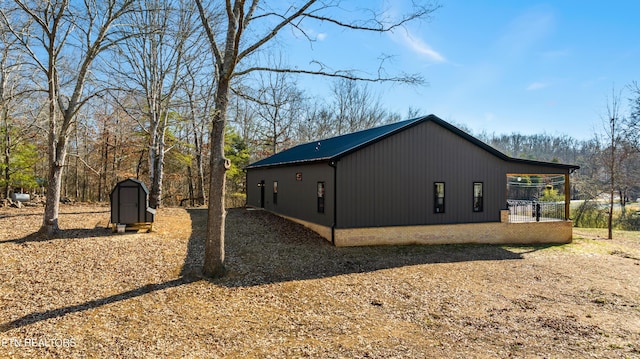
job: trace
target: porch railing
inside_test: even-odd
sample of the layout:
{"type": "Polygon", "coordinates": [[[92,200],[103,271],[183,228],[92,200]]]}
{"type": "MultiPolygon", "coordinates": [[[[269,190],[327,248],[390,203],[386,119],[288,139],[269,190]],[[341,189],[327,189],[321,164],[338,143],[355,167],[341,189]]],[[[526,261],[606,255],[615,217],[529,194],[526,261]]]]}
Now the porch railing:
{"type": "Polygon", "coordinates": [[[509,222],[513,223],[522,222],[533,222],[556,221],[561,221],[565,220],[565,202],[545,202],[521,200],[509,200],[507,201],[509,212],[509,222]]]}

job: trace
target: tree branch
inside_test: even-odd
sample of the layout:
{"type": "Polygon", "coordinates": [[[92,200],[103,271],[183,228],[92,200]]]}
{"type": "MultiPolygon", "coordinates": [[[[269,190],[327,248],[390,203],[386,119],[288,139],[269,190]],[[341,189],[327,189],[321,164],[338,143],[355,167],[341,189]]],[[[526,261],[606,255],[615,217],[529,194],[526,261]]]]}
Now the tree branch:
{"type": "Polygon", "coordinates": [[[212,28],[210,24],[205,10],[202,4],[202,0],[196,0],[196,4],[198,8],[199,15],[213,53],[215,58],[215,64],[223,64],[223,57],[218,44],[215,38],[215,35],[212,28]]]}
{"type": "MultiPolygon", "coordinates": [[[[297,18],[301,17],[310,6],[314,4],[317,0],[310,0],[306,3],[294,13],[282,21],[273,28],[267,35],[260,39],[252,45],[248,47],[243,51],[238,54],[238,61],[250,54],[259,48],[267,42],[273,38],[287,25],[297,18]]],[[[248,20],[246,25],[248,24],[248,20]]]]}
{"type": "Polygon", "coordinates": [[[367,82],[393,82],[420,85],[426,84],[424,79],[421,75],[403,74],[389,77],[383,76],[380,72],[376,77],[355,75],[353,72],[344,70],[342,71],[327,71],[323,69],[315,71],[313,70],[295,69],[260,67],[253,67],[240,71],[236,72],[235,76],[241,76],[253,72],[260,71],[280,73],[302,74],[320,76],[367,82]]]}
{"type": "Polygon", "coordinates": [[[80,155],[73,153],[69,153],[69,156],[71,156],[79,159],[85,166],[85,167],[89,169],[97,175],[101,175],[101,171],[96,170],[89,165],[80,155]]]}
{"type": "Polygon", "coordinates": [[[402,17],[400,20],[387,25],[375,16],[369,21],[376,23],[376,26],[368,26],[364,24],[351,23],[340,21],[331,17],[315,15],[314,13],[306,13],[302,16],[314,19],[319,21],[331,23],[344,28],[355,30],[359,30],[377,32],[388,32],[393,30],[396,28],[401,27],[414,20],[426,17],[440,7],[438,4],[431,7],[423,6],[419,6],[416,11],[402,17]]]}

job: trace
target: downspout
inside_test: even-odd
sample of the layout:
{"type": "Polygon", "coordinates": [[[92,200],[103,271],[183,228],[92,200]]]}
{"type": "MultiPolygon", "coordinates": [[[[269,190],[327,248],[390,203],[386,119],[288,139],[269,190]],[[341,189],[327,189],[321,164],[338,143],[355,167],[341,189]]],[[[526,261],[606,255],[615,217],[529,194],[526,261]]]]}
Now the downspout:
{"type": "Polygon", "coordinates": [[[333,222],[331,228],[331,242],[335,247],[335,231],[337,224],[337,165],[336,161],[330,161],[329,164],[333,169],[333,222]]]}

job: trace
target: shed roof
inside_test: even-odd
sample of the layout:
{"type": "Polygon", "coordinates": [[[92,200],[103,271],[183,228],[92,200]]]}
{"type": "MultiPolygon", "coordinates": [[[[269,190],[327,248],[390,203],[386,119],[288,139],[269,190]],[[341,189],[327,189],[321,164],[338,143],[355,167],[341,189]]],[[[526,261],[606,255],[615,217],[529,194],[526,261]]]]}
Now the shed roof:
{"type": "Polygon", "coordinates": [[[567,169],[578,169],[579,166],[548,162],[528,160],[510,157],[434,115],[430,115],[385,125],[326,139],[311,142],[299,145],[248,165],[246,169],[255,168],[307,163],[321,161],[334,161],[349,154],[402,131],[424,122],[431,121],[449,130],[479,147],[506,161],[522,163],[567,169]]]}
{"type": "Polygon", "coordinates": [[[126,179],[121,181],[117,183],[114,187],[111,192],[111,194],[113,194],[115,190],[119,187],[124,185],[127,182],[132,182],[136,185],[140,186],[147,195],[149,191],[145,184],[140,180],[133,178],[128,178],[126,179]]]}

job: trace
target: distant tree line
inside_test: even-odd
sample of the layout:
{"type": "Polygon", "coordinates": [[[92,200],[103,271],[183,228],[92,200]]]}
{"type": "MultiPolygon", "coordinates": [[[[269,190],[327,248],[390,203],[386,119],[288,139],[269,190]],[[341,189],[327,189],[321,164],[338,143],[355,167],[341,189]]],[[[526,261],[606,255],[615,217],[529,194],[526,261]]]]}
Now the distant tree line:
{"type": "Polygon", "coordinates": [[[516,133],[499,135],[483,133],[477,136],[483,141],[511,156],[521,158],[580,165],[580,169],[572,175],[571,195],[572,199],[583,200],[573,212],[574,223],[579,226],[590,227],[609,227],[609,238],[614,227],[625,229],[640,230],[640,218],[637,207],[633,212],[626,209],[629,202],[637,202],[640,197],[640,88],[635,81],[622,91],[612,91],[611,96],[603,100],[603,114],[600,119],[600,129],[595,132],[592,138],[584,140],[577,140],[567,135],[556,136],[545,134],[524,135],[516,133]],[[618,214],[614,222],[614,213],[618,214]],[[626,93],[628,98],[623,98],[626,93]]]}

